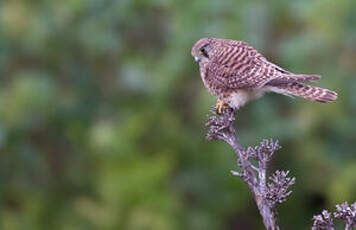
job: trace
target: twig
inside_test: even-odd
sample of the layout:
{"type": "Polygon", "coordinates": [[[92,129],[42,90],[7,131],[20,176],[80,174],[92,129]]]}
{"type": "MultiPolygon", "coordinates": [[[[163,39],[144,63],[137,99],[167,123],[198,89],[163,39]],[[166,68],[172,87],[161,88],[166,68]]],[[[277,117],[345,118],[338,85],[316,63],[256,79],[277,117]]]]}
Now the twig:
{"type": "Polygon", "coordinates": [[[280,149],[278,141],[268,140],[263,140],[259,146],[253,147],[249,147],[245,151],[239,141],[234,125],[235,115],[236,111],[229,108],[225,108],[220,116],[215,110],[212,111],[214,115],[210,116],[206,125],[209,129],[207,136],[207,140],[222,140],[229,144],[234,150],[237,156],[237,166],[241,168],[241,172],[231,171],[232,174],[242,179],[249,187],[253,195],[260,213],[263,219],[263,222],[267,230],[279,230],[277,222],[277,205],[285,201],[287,197],[292,193],[288,190],[289,186],[295,183],[295,178],[291,178],[287,177],[289,172],[277,171],[269,178],[271,182],[267,184],[267,169],[268,163],[271,159],[274,152],[280,149]],[[258,167],[252,164],[250,160],[256,160],[258,163],[258,167]]]}

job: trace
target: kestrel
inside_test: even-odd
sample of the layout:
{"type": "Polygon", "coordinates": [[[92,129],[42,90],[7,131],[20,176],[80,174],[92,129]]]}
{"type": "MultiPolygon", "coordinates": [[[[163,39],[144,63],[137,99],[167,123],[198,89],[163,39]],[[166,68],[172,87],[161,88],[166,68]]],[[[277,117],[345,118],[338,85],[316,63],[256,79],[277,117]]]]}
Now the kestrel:
{"type": "Polygon", "coordinates": [[[261,97],[267,92],[273,92],[290,96],[296,96],[315,101],[324,103],[333,101],[337,99],[337,93],[333,91],[305,84],[302,82],[308,82],[320,79],[320,75],[298,74],[292,73],[270,62],[257,51],[245,42],[225,39],[211,38],[202,38],[193,45],[191,53],[197,63],[199,63],[201,77],[205,86],[212,94],[218,98],[217,107],[219,114],[225,105],[235,109],[238,109],[249,101],[261,97]]]}

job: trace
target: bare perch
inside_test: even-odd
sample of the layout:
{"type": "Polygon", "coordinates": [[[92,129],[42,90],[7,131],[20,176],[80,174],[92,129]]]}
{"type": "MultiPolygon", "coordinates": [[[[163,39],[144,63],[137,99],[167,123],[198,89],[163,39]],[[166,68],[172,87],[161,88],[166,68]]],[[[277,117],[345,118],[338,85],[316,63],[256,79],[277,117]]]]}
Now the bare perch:
{"type": "Polygon", "coordinates": [[[288,190],[289,186],[295,183],[295,178],[287,178],[289,171],[276,171],[269,179],[270,183],[267,183],[267,169],[268,163],[271,159],[274,152],[281,148],[278,143],[278,141],[268,140],[263,140],[259,146],[253,147],[243,148],[240,143],[234,126],[235,114],[235,110],[226,107],[221,115],[218,115],[215,110],[211,111],[215,114],[210,116],[206,125],[209,129],[207,136],[207,140],[222,140],[229,144],[234,150],[237,156],[237,166],[242,169],[239,171],[230,171],[233,175],[241,178],[249,187],[253,195],[265,226],[269,230],[279,230],[277,219],[277,205],[285,201],[287,197],[292,193],[288,190]],[[252,164],[250,160],[256,160],[257,165],[252,164]]]}

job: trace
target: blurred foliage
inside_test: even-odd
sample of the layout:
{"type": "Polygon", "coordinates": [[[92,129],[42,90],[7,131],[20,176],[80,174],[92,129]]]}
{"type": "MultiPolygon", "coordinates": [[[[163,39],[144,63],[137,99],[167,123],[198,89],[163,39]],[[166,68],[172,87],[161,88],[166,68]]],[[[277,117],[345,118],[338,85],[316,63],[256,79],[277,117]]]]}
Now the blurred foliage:
{"type": "Polygon", "coordinates": [[[242,108],[237,119],[237,127],[243,145],[255,145],[263,138],[278,138],[284,148],[276,154],[270,169],[290,170],[297,179],[292,196],[280,209],[280,224],[282,229],[310,229],[312,216],[325,208],[332,209],[336,203],[356,201],[356,5],[356,0],[233,1],[229,0],[218,1],[126,0],[110,1],[100,0],[2,0],[0,6],[0,229],[92,229],[167,230],[264,229],[247,187],[238,179],[230,175],[229,170],[235,168],[235,157],[231,149],[222,142],[208,142],[204,140],[206,115],[215,101],[204,88],[190,53],[191,46],[201,37],[220,37],[246,41],[262,52],[268,59],[295,73],[320,73],[324,77],[317,85],[335,90],[341,95],[336,103],[322,104],[270,94],[242,108]]]}

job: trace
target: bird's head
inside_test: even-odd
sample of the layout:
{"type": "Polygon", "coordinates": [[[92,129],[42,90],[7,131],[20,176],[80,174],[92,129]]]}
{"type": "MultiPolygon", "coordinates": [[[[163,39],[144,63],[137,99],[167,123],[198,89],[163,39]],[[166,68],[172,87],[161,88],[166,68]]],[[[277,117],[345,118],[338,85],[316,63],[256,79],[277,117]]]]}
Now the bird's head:
{"type": "Polygon", "coordinates": [[[202,62],[200,61],[208,60],[210,56],[213,49],[212,38],[202,38],[196,42],[192,48],[192,49],[191,53],[197,63],[202,62]]]}

